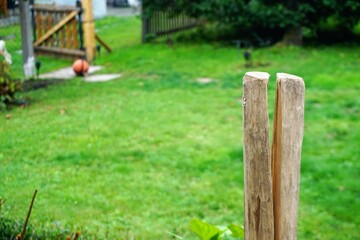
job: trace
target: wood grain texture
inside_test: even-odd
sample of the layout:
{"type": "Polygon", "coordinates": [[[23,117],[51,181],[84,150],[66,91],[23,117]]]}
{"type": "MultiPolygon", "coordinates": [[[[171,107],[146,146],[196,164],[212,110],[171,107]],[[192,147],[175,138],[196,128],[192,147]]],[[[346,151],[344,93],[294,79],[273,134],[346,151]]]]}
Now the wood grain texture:
{"type": "Polygon", "coordinates": [[[40,54],[52,56],[59,57],[59,56],[66,57],[73,59],[80,58],[84,58],[85,56],[85,51],[76,49],[68,49],[55,47],[43,46],[36,46],[38,47],[34,47],[36,54],[40,54]]]}
{"type": "Polygon", "coordinates": [[[269,74],[261,72],[249,72],[245,74],[243,82],[243,131],[244,159],[245,217],[245,240],[270,240],[274,239],[274,226],[271,169],[269,138],[269,128],[268,105],[267,88],[268,84],[269,74]]]}
{"type": "Polygon", "coordinates": [[[32,9],[36,10],[37,11],[56,12],[55,13],[62,12],[66,12],[78,11],[78,8],[71,6],[67,6],[63,5],[59,6],[58,5],[42,4],[34,4],[33,6],[32,4],[32,9]]]}
{"type": "Polygon", "coordinates": [[[98,42],[110,53],[112,52],[112,48],[111,50],[110,46],[107,45],[104,40],[102,40],[95,32],[95,37],[98,42]]]}
{"type": "Polygon", "coordinates": [[[38,46],[43,42],[47,40],[49,38],[56,32],[60,30],[63,26],[71,20],[77,15],[77,11],[73,11],[67,16],[54,26],[49,29],[45,34],[38,38],[36,42],[35,41],[34,46],[38,46]]]}
{"type": "Polygon", "coordinates": [[[305,86],[302,78],[292,75],[281,73],[277,73],[277,87],[275,109],[274,129],[271,158],[273,177],[273,189],[275,240],[293,240],[297,239],[298,205],[300,182],[300,164],[304,122],[304,104],[305,86]]]}
{"type": "Polygon", "coordinates": [[[92,0],[83,0],[82,3],[83,8],[84,12],[84,19],[83,23],[84,35],[84,41],[86,52],[86,58],[89,63],[93,61],[95,57],[96,46],[95,35],[94,17],[93,12],[93,7],[92,0]]]}

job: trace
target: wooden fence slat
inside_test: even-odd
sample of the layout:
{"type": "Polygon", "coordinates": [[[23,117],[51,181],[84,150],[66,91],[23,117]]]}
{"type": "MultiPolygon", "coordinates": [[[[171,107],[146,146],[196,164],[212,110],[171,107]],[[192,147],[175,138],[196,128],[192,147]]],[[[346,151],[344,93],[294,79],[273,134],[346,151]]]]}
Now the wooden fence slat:
{"type": "Polygon", "coordinates": [[[72,35],[73,47],[71,48],[78,49],[79,47],[78,33],[77,26],[77,22],[75,18],[72,21],[72,35]]]}
{"type": "MultiPolygon", "coordinates": [[[[62,31],[65,25],[64,23],[60,29],[59,27],[59,30],[52,34],[52,35],[56,34],[58,38],[58,41],[56,47],[60,47],[61,49],[63,35],[62,31]]],[[[63,14],[59,12],[57,13],[56,13],[59,19],[63,19],[63,14]]]]}
{"type": "MultiPolygon", "coordinates": [[[[53,21],[52,14],[48,12],[47,11],[46,25],[47,23],[46,31],[50,30],[51,29],[53,25],[53,21]]],[[[54,44],[54,37],[52,36],[48,38],[48,45],[51,46],[54,44]]]]}
{"type": "Polygon", "coordinates": [[[37,40],[34,44],[34,46],[39,46],[42,42],[46,40],[53,34],[63,27],[63,25],[70,21],[73,18],[77,15],[77,11],[72,11],[68,16],[63,19],[49,30],[46,34],[39,38],[37,40]]]}
{"type": "Polygon", "coordinates": [[[245,219],[245,240],[274,240],[274,235],[273,199],[272,194],[271,162],[270,158],[269,133],[268,101],[267,90],[269,74],[261,72],[249,72],[245,74],[243,81],[243,133],[244,155],[244,165],[245,219]]]}
{"type": "Polygon", "coordinates": [[[38,10],[36,12],[36,22],[37,32],[37,36],[39,39],[42,35],[41,28],[42,30],[41,17],[41,12],[42,11],[38,10]]]}
{"type": "Polygon", "coordinates": [[[273,180],[273,192],[275,240],[293,240],[297,239],[298,205],[300,182],[300,164],[304,122],[304,104],[305,86],[302,78],[292,75],[281,73],[277,73],[277,85],[274,124],[274,132],[273,136],[271,160],[272,164],[273,180]]]}
{"type": "Polygon", "coordinates": [[[73,48],[72,43],[71,45],[72,41],[71,35],[72,33],[72,21],[68,22],[70,23],[67,23],[65,27],[66,27],[66,32],[65,47],[69,49],[73,48]]]}
{"type": "Polygon", "coordinates": [[[159,25],[158,26],[159,18],[159,13],[157,12],[154,13],[154,19],[153,17],[154,25],[153,23],[154,29],[154,33],[158,31],[159,25]]]}

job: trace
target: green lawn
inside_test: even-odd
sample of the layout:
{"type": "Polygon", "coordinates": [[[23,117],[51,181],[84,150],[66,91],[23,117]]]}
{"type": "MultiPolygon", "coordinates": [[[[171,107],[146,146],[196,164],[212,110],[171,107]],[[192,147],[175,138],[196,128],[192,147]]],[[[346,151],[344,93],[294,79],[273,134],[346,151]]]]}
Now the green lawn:
{"type": "MultiPolygon", "coordinates": [[[[104,52],[94,63],[106,66],[102,73],[123,73],[123,78],[105,83],[85,83],[79,78],[22,95],[31,98],[32,104],[25,109],[17,108],[0,114],[0,174],[1,178],[0,197],[8,199],[2,213],[14,219],[24,219],[34,188],[39,189],[31,220],[32,225],[82,230],[100,239],[173,239],[174,232],[186,239],[195,239],[188,229],[190,220],[195,217],[216,225],[243,224],[243,184],[242,133],[242,78],[245,72],[253,70],[267,71],[272,75],[269,84],[270,117],[273,118],[275,72],[287,72],[303,77],[307,86],[306,95],[305,128],[302,157],[298,239],[360,239],[360,94],[360,47],[342,47],[266,48],[253,51],[254,62],[271,63],[264,67],[244,68],[244,61],[235,48],[214,44],[175,43],[172,47],[160,42],[142,45],[139,39],[139,19],[132,19],[133,23],[124,25],[113,18],[97,22],[99,33],[113,49],[111,55],[104,52]],[[216,80],[209,84],[200,84],[195,80],[200,77],[208,77],[216,80]],[[11,119],[6,119],[6,114],[11,114],[11,119]]],[[[44,71],[71,64],[71,61],[60,61],[50,58],[41,58],[44,63],[44,71]]],[[[13,72],[19,77],[21,56],[14,56],[13,72]]],[[[9,51],[19,48],[17,41],[8,42],[9,51]]]]}

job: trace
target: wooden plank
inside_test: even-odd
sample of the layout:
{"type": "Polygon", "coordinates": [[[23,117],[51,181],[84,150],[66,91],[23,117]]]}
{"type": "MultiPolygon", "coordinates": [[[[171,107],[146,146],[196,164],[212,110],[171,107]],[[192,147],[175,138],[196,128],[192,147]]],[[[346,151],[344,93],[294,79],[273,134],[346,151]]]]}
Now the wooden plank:
{"type": "MultiPolygon", "coordinates": [[[[60,12],[52,12],[54,15],[54,22],[52,26],[56,25],[57,23],[61,21],[62,18],[61,17],[59,13],[60,12]]],[[[60,41],[60,32],[58,31],[59,32],[55,32],[52,36],[53,39],[54,37],[54,41],[58,44],[55,46],[58,46],[60,41]]]]}
{"type": "MultiPolygon", "coordinates": [[[[47,19],[47,12],[44,12],[43,10],[41,18],[42,24],[42,29],[43,35],[46,34],[47,30],[48,30],[47,19]]],[[[46,41],[44,41],[44,44],[46,45],[49,43],[46,41]]]]}
{"type": "Polygon", "coordinates": [[[112,52],[112,49],[99,37],[96,33],[95,35],[96,39],[108,52],[112,52]]]}
{"type": "Polygon", "coordinates": [[[76,49],[68,49],[52,47],[40,46],[35,46],[34,49],[36,53],[37,54],[54,55],[58,57],[60,55],[66,57],[77,58],[81,58],[85,57],[85,51],[83,51],[76,49]]]}
{"type": "Polygon", "coordinates": [[[37,35],[38,40],[42,35],[42,25],[41,16],[41,12],[42,11],[38,10],[36,12],[36,19],[37,35]]]}
{"type": "Polygon", "coordinates": [[[75,19],[75,17],[73,20],[69,22],[65,25],[66,31],[66,33],[64,28],[63,46],[66,48],[74,48],[72,39],[72,31],[73,23],[75,19]]]}
{"type": "Polygon", "coordinates": [[[54,26],[41,37],[34,43],[34,46],[38,46],[44,41],[48,39],[49,37],[60,29],[68,22],[77,15],[77,11],[72,11],[68,16],[63,19],[58,23],[54,26]]]}
{"type": "Polygon", "coordinates": [[[77,25],[77,21],[75,17],[71,22],[72,26],[72,33],[71,36],[72,34],[73,47],[71,48],[78,49],[79,47],[78,32],[77,25]]]}
{"type": "MultiPolygon", "coordinates": [[[[47,23],[46,31],[48,31],[52,28],[53,24],[53,20],[52,15],[51,13],[47,12],[46,25],[47,23]]],[[[49,46],[53,46],[54,44],[54,37],[52,36],[48,38],[47,41],[47,42],[49,46]]]]}
{"type": "MultiPolygon", "coordinates": [[[[60,46],[63,48],[67,48],[66,45],[66,27],[68,23],[67,23],[65,24],[64,24],[62,28],[59,30],[60,34],[60,46]]],[[[60,14],[61,18],[62,18],[66,17],[65,13],[62,13],[60,14]]]]}
{"type": "Polygon", "coordinates": [[[245,74],[243,82],[243,133],[244,155],[244,181],[245,203],[245,240],[274,240],[274,226],[272,188],[271,168],[269,138],[269,128],[268,105],[267,90],[269,74],[262,72],[249,72],[245,74]]]}
{"type": "Polygon", "coordinates": [[[70,12],[77,11],[79,10],[75,7],[71,6],[67,6],[61,5],[61,6],[46,4],[35,4],[31,7],[37,11],[57,12],[70,12]]]}
{"type": "Polygon", "coordinates": [[[271,160],[272,161],[273,183],[274,219],[275,236],[275,240],[293,240],[297,239],[298,205],[300,182],[300,165],[304,123],[304,104],[305,86],[302,78],[292,75],[281,73],[277,73],[277,87],[275,109],[274,129],[271,160]]]}

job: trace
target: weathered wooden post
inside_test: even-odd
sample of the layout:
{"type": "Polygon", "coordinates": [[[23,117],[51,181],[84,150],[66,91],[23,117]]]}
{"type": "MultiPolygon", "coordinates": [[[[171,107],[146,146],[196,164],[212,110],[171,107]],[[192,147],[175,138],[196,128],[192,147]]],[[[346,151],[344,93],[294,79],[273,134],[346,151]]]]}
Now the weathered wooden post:
{"type": "Polygon", "coordinates": [[[84,43],[86,51],[86,58],[88,62],[92,62],[95,56],[96,46],[95,33],[94,18],[92,0],[82,0],[82,5],[84,12],[83,26],[84,34],[84,43]]]}
{"type": "Polygon", "coordinates": [[[305,86],[302,78],[292,75],[281,73],[277,73],[277,87],[275,107],[274,127],[271,160],[272,158],[274,214],[275,236],[275,240],[290,240],[297,239],[298,205],[300,182],[300,165],[304,123],[304,106],[305,86]]]}
{"type": "Polygon", "coordinates": [[[297,239],[298,204],[300,181],[300,164],[304,122],[304,104],[305,86],[302,78],[292,75],[281,73],[277,74],[277,90],[276,97],[272,149],[271,156],[269,145],[269,129],[267,97],[267,87],[269,74],[261,72],[250,72],[245,74],[243,85],[243,128],[244,148],[245,214],[245,240],[293,240],[297,239]]]}
{"type": "Polygon", "coordinates": [[[243,122],[244,162],[245,210],[245,240],[274,240],[274,227],[272,187],[270,152],[269,133],[268,101],[267,92],[269,74],[262,72],[249,72],[245,74],[243,82],[243,122]]]}

